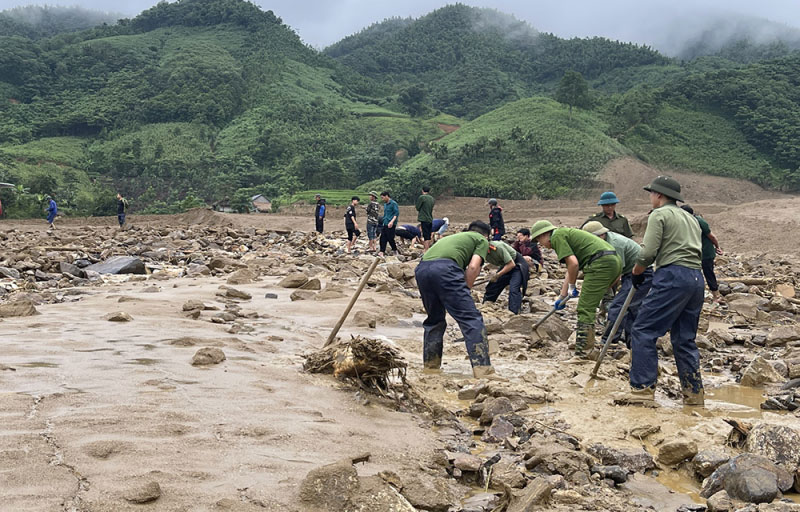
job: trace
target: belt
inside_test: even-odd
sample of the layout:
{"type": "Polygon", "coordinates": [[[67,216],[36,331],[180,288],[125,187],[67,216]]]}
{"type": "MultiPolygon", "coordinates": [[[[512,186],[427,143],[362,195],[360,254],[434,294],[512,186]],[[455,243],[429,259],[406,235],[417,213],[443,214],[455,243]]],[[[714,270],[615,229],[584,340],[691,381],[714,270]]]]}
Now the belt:
{"type": "Polygon", "coordinates": [[[593,262],[603,257],[611,255],[615,255],[617,254],[615,250],[607,250],[605,251],[600,251],[591,256],[589,260],[586,265],[587,266],[591,265],[593,262]]]}

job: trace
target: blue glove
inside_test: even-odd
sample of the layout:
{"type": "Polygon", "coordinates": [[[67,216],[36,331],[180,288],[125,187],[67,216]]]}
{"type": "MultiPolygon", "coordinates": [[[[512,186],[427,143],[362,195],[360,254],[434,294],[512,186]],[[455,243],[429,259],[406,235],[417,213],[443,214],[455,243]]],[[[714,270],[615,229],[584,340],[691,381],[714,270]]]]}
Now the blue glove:
{"type": "Polygon", "coordinates": [[[554,309],[558,311],[561,310],[565,309],[567,301],[568,301],[568,297],[564,297],[562,298],[560,297],[554,304],[554,309]]]}
{"type": "Polygon", "coordinates": [[[574,298],[575,298],[579,297],[579,293],[578,289],[573,286],[575,285],[570,285],[569,297],[574,298]]]}

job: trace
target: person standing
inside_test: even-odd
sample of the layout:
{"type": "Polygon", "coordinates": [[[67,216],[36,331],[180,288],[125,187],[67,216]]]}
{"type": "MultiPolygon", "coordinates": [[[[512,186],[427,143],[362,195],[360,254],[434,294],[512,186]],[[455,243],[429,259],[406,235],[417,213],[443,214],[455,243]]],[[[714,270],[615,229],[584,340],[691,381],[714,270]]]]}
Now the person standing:
{"type": "Polygon", "coordinates": [[[487,201],[490,209],[489,218],[489,224],[492,231],[491,235],[493,240],[501,240],[503,235],[505,234],[505,227],[502,212],[502,208],[498,206],[498,202],[497,199],[492,198],[487,201]]]}
{"type": "Polygon", "coordinates": [[[367,226],[367,234],[369,242],[368,249],[371,253],[376,251],[376,241],[381,220],[381,209],[380,205],[377,201],[378,193],[374,191],[370,191],[370,203],[366,206],[367,226]]]}
{"type": "MultiPolygon", "coordinates": [[[[589,221],[582,229],[606,241],[614,248],[622,263],[621,280],[620,288],[609,306],[605,330],[600,343],[605,343],[615,322],[621,311],[628,294],[632,287],[632,271],[636,262],[640,258],[641,246],[629,238],[613,232],[597,221],[589,221]]],[[[647,268],[644,273],[645,280],[635,291],[627,310],[622,327],[615,335],[612,343],[619,342],[624,331],[626,341],[629,345],[632,327],[640,306],[650,290],[653,273],[652,268],[647,268]]]]}
{"type": "Polygon", "coordinates": [[[48,195],[47,197],[49,200],[47,214],[47,221],[49,224],[49,229],[55,229],[54,222],[55,219],[58,214],[58,208],[56,202],[52,196],[48,195]]]}
{"type": "Polygon", "coordinates": [[[617,403],[635,405],[654,405],[654,394],[659,372],[658,363],[657,339],[669,332],[685,405],[704,405],[704,392],[699,363],[699,353],[695,340],[704,297],[704,283],[701,267],[702,246],[700,226],[693,216],[676,205],[683,201],[680,184],[673,178],[659,175],[645,189],[649,194],[653,209],[649,216],[640,256],[632,272],[633,286],[640,286],[645,279],[644,272],[649,265],[655,264],[652,286],[638,313],[632,332],[632,358],[630,370],[631,393],[618,399],[617,403]]]}
{"type": "Polygon", "coordinates": [[[600,199],[597,204],[602,207],[603,211],[588,218],[581,227],[582,229],[587,222],[594,221],[600,222],[603,226],[614,232],[629,238],[633,238],[633,232],[627,218],[620,214],[616,213],[616,205],[620,202],[614,192],[608,191],[602,194],[600,199]]]}
{"type": "Polygon", "coordinates": [[[417,219],[420,224],[420,228],[422,235],[424,250],[426,251],[430,248],[431,242],[431,237],[433,229],[433,211],[435,200],[430,194],[430,188],[427,186],[422,186],[422,193],[418,198],[416,202],[415,207],[418,212],[418,217],[417,219]]]}
{"type": "Polygon", "coordinates": [[[544,247],[555,251],[558,259],[568,267],[558,300],[553,304],[556,310],[565,309],[568,298],[579,297],[577,308],[578,321],[576,333],[575,356],[579,359],[593,357],[597,309],[606,291],[619,277],[621,270],[621,261],[613,247],[607,242],[587,232],[572,228],[557,228],[548,221],[540,219],[531,228],[531,237],[544,247]],[[585,274],[580,294],[575,286],[580,269],[585,274]]]}
{"type": "Polygon", "coordinates": [[[390,192],[385,191],[381,193],[381,198],[384,203],[383,219],[380,240],[380,250],[379,254],[382,258],[385,253],[387,244],[391,246],[392,250],[396,253],[398,253],[395,237],[395,232],[397,225],[399,213],[399,206],[391,197],[390,192]]]}
{"type": "Polygon", "coordinates": [[[360,199],[357,195],[351,198],[351,203],[347,208],[344,215],[345,221],[345,226],[347,233],[347,252],[351,253],[357,239],[360,235],[360,232],[356,218],[357,217],[356,208],[358,206],[360,199]]]}
{"type": "Polygon", "coordinates": [[[475,305],[470,292],[486,258],[489,247],[488,238],[491,228],[481,221],[473,221],[466,231],[443,238],[424,254],[415,271],[415,276],[427,317],[423,323],[423,360],[425,371],[435,371],[441,368],[444,335],[446,328],[446,312],[457,321],[464,338],[474,377],[486,378],[496,373],[490,362],[488,337],[481,313],[475,305]]]}
{"type": "Polygon", "coordinates": [[[119,192],[116,197],[118,203],[117,208],[117,215],[120,228],[122,230],[125,223],[126,217],[126,211],[128,204],[126,200],[119,192]]]}
{"type": "Polygon", "coordinates": [[[699,215],[696,215],[692,207],[688,205],[683,205],[682,208],[694,216],[697,220],[701,229],[702,259],[701,264],[704,277],[707,285],[712,294],[714,303],[723,303],[714,269],[716,256],[723,254],[717,238],[711,231],[710,227],[705,219],[699,215]]]}
{"type": "Polygon", "coordinates": [[[316,203],[315,212],[315,225],[317,233],[323,233],[324,227],[324,221],[326,210],[326,201],[322,198],[320,194],[315,194],[316,203]]]}
{"type": "Polygon", "coordinates": [[[533,265],[538,272],[540,272],[543,265],[543,259],[537,243],[531,239],[531,231],[527,228],[522,228],[517,231],[516,240],[512,245],[513,249],[520,253],[525,259],[529,266],[533,265]]]}
{"type": "Polygon", "coordinates": [[[483,302],[495,302],[503,290],[508,286],[509,290],[508,309],[515,314],[519,314],[521,307],[522,299],[526,292],[529,278],[529,267],[523,256],[509,245],[501,241],[492,241],[489,245],[486,262],[500,268],[490,276],[483,302]]]}

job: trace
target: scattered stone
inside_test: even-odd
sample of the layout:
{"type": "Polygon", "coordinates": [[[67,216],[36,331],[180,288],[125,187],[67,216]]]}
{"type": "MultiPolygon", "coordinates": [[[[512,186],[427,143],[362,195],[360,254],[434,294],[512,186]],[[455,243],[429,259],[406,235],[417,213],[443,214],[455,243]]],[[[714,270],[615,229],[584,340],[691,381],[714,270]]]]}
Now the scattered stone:
{"type": "Polygon", "coordinates": [[[328,512],[336,512],[353,509],[352,497],[359,488],[359,478],[356,470],[350,461],[343,461],[311,470],[300,484],[298,495],[301,503],[307,508],[328,512]]]}
{"type": "Polygon", "coordinates": [[[377,324],[377,315],[373,313],[361,310],[355,313],[353,317],[353,322],[355,326],[362,327],[375,328],[377,324]]]}
{"type": "Polygon", "coordinates": [[[38,314],[38,312],[32,302],[28,301],[18,301],[15,302],[0,304],[0,318],[21,317],[32,316],[38,314]]]}
{"type": "Polygon", "coordinates": [[[266,293],[265,296],[266,299],[278,299],[278,295],[275,293],[266,293]]]}
{"type": "Polygon", "coordinates": [[[206,366],[220,363],[226,359],[224,352],[221,349],[212,347],[205,347],[198,350],[193,357],[191,365],[196,366],[206,366]]]}
{"type": "Polygon", "coordinates": [[[617,465],[631,472],[636,472],[643,473],[648,470],[655,468],[655,463],[652,456],[648,452],[643,449],[618,449],[607,447],[598,443],[591,446],[587,449],[588,453],[599,459],[605,465],[617,465]]]}
{"type": "Polygon", "coordinates": [[[466,453],[462,453],[458,452],[453,459],[453,466],[462,471],[468,471],[475,472],[479,471],[483,463],[482,459],[474,455],[466,453]]]}
{"type": "Polygon", "coordinates": [[[708,498],[707,502],[708,512],[731,512],[734,508],[733,502],[728,494],[725,490],[721,490],[708,498]]]}
{"type": "Polygon", "coordinates": [[[403,479],[402,484],[401,493],[406,500],[416,509],[434,512],[447,512],[451,505],[457,501],[457,496],[449,482],[443,478],[433,478],[426,475],[419,477],[414,477],[403,479]]]}
{"type": "Polygon", "coordinates": [[[629,433],[630,436],[639,440],[643,440],[652,435],[661,431],[661,427],[658,425],[642,425],[644,426],[634,427],[629,433]]]}
{"type": "Polygon", "coordinates": [[[620,484],[626,482],[628,477],[628,471],[619,466],[615,465],[606,466],[600,465],[596,465],[591,467],[591,472],[599,474],[601,478],[613,480],[615,484],[620,484]]]}
{"type": "Polygon", "coordinates": [[[763,356],[757,356],[744,371],[740,383],[744,386],[756,387],[767,383],[781,383],[785,380],[763,356]]]}
{"type": "Polygon", "coordinates": [[[501,416],[495,416],[489,428],[487,429],[482,437],[482,442],[499,443],[512,436],[514,432],[514,425],[512,424],[501,416]]]}
{"type": "Polygon", "coordinates": [[[461,505],[460,512],[489,512],[496,510],[501,501],[500,497],[498,495],[490,493],[480,493],[472,496],[463,501],[461,505]]]}
{"type": "Polygon", "coordinates": [[[257,274],[251,270],[246,268],[242,268],[234,272],[229,276],[227,280],[227,284],[236,285],[250,284],[254,282],[257,278],[257,274]]]}
{"type": "Polygon", "coordinates": [[[486,400],[480,417],[480,424],[485,425],[491,424],[495,416],[514,412],[514,407],[510,399],[506,397],[501,397],[497,398],[491,398],[486,400]]]}
{"type": "Polygon", "coordinates": [[[182,309],[184,312],[189,311],[198,310],[202,311],[206,308],[205,304],[201,301],[195,300],[190,300],[183,304],[182,309]]]}
{"type": "Polygon", "coordinates": [[[137,504],[143,504],[152,502],[159,499],[162,493],[159,485],[156,481],[151,481],[144,485],[140,486],[134,487],[125,492],[123,496],[126,501],[137,504]]]}
{"type": "Polygon", "coordinates": [[[304,274],[300,272],[296,272],[288,275],[279,282],[278,286],[285,288],[299,288],[305,284],[309,281],[308,277],[304,274]]]}
{"type": "Polygon", "coordinates": [[[134,320],[128,313],[124,312],[115,312],[109,314],[104,317],[107,321],[116,322],[128,322],[134,320]]]}
{"type": "Polygon", "coordinates": [[[77,266],[70,263],[64,262],[59,262],[59,271],[76,277],[82,278],[86,278],[86,272],[82,269],[77,266]]]}
{"type": "Polygon", "coordinates": [[[769,347],[783,346],[790,342],[800,340],[800,325],[792,325],[790,326],[778,326],[771,329],[768,334],[766,340],[766,345],[769,347]]]}
{"type": "Polygon", "coordinates": [[[510,505],[507,512],[531,512],[538,509],[549,502],[553,488],[552,484],[546,479],[542,477],[537,477],[530,482],[522,492],[514,494],[510,505]]]}
{"type": "Polygon", "coordinates": [[[295,290],[290,296],[291,301],[306,300],[313,300],[316,295],[316,293],[312,291],[302,290],[295,290]]]}
{"type": "Polygon", "coordinates": [[[661,445],[657,459],[659,463],[667,465],[674,465],[694,457],[698,452],[697,444],[694,441],[685,439],[672,440],[661,445]]]}
{"type": "Polygon", "coordinates": [[[744,447],[747,452],[763,456],[786,469],[792,473],[800,467],[800,430],[784,425],[776,425],[765,423],[759,423],[750,430],[744,447]]]}
{"type": "Polygon", "coordinates": [[[726,463],[718,467],[709,477],[704,480],[700,496],[706,499],[722,490],[726,490],[731,498],[749,502],[758,496],[766,496],[773,486],[767,482],[771,479],[774,483],[776,491],[786,492],[793,486],[793,476],[785,470],[776,465],[766,457],[749,453],[745,453],[731,459],[726,463]],[[747,473],[746,477],[735,476],[747,473]],[[748,473],[753,470],[761,470],[753,473],[748,473]]]}
{"type": "Polygon", "coordinates": [[[725,491],[733,498],[749,503],[771,503],[777,496],[779,491],[775,474],[762,468],[752,468],[742,471],[735,472],[725,481],[725,491]]]}
{"type": "Polygon", "coordinates": [[[20,279],[21,276],[19,271],[15,269],[11,268],[4,267],[0,267],[0,277],[3,277],[13,279],[20,279]]]}
{"type": "Polygon", "coordinates": [[[321,290],[321,281],[317,278],[312,278],[300,287],[300,289],[307,290],[312,290],[317,291],[321,290]]]}
{"type": "Polygon", "coordinates": [[[458,392],[458,400],[472,400],[476,399],[479,395],[484,393],[488,390],[489,386],[486,382],[478,382],[477,384],[463,388],[458,392]]]}
{"type": "Polygon", "coordinates": [[[101,274],[146,274],[145,264],[139,258],[128,256],[114,256],[103,262],[94,264],[85,268],[86,271],[92,271],[101,274]]]}
{"type": "Polygon", "coordinates": [[[220,288],[221,292],[216,293],[219,295],[221,294],[226,297],[245,300],[249,300],[253,297],[249,293],[231,287],[223,286],[220,288]]]}
{"type": "Polygon", "coordinates": [[[787,284],[778,284],[775,288],[776,293],[786,298],[793,298],[796,296],[796,292],[794,286],[787,284]]]}
{"type": "Polygon", "coordinates": [[[722,452],[714,450],[702,450],[692,459],[692,467],[695,472],[703,478],[707,477],[720,466],[730,460],[730,456],[722,452]]]}

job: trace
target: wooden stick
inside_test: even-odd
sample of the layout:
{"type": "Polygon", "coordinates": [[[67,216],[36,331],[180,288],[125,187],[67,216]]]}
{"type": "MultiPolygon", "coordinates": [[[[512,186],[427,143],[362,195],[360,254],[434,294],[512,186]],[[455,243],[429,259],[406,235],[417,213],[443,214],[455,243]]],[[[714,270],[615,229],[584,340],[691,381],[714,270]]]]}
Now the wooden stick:
{"type": "Polygon", "coordinates": [[[756,285],[764,285],[772,283],[772,279],[768,278],[741,277],[726,277],[718,279],[718,281],[723,282],[729,283],[734,282],[739,282],[747,286],[756,285]]]}
{"type": "Polygon", "coordinates": [[[327,339],[323,347],[324,348],[332,343],[353,307],[364,287],[382,258],[376,256],[373,262],[365,274],[342,315],[327,339]]]}

